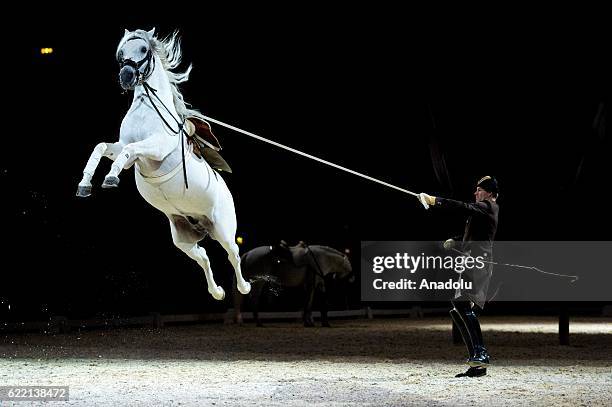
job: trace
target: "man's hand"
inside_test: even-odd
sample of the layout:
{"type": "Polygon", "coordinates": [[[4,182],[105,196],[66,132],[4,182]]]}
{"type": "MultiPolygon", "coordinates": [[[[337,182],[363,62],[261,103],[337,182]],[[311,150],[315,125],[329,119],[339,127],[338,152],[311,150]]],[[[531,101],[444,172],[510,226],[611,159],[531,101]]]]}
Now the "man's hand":
{"type": "Polygon", "coordinates": [[[436,198],[427,194],[423,193],[418,194],[418,198],[421,203],[424,207],[426,209],[428,209],[430,205],[431,206],[435,205],[435,202],[436,198]]]}
{"type": "Polygon", "coordinates": [[[449,250],[453,249],[455,246],[455,240],[451,239],[447,239],[443,244],[444,249],[449,250]]]}

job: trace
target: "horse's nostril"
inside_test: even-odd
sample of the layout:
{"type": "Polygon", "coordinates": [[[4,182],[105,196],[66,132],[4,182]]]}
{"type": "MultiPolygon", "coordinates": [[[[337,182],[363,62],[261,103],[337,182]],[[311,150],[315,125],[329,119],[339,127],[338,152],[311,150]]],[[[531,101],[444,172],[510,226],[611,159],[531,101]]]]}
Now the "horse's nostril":
{"type": "Polygon", "coordinates": [[[120,72],[120,81],[127,84],[132,82],[134,78],[135,74],[133,69],[130,67],[123,67],[120,72]]]}

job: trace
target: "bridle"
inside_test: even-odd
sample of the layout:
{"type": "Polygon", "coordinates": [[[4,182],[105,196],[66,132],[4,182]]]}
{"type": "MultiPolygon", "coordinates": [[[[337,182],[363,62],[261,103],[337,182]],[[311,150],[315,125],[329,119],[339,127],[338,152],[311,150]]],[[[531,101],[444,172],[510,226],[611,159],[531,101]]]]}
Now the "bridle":
{"type": "MultiPolygon", "coordinates": [[[[136,86],[141,85],[147,80],[154,70],[155,60],[153,57],[152,48],[150,44],[149,45],[148,50],[144,58],[139,61],[134,61],[130,59],[123,59],[122,57],[118,57],[118,61],[120,66],[120,69],[126,66],[132,67],[136,72],[136,86]],[[145,70],[141,72],[141,67],[146,64],[145,70]]],[[[134,36],[129,38],[124,42],[126,43],[133,40],[142,40],[149,43],[144,37],[134,36]]]]}
{"type": "MultiPolygon", "coordinates": [[[[154,70],[155,66],[155,57],[153,59],[152,46],[149,44],[148,50],[144,58],[137,62],[130,59],[117,58],[121,68],[125,66],[131,66],[136,72],[136,86],[142,85],[151,104],[161,120],[174,136],[183,133],[186,137],[190,137],[185,130],[185,118],[181,121],[177,120],[172,113],[155,92],[158,92],[146,82],[154,70]],[[168,113],[179,127],[177,131],[168,123],[159,110],[152,98],[151,93],[168,113]],[[139,69],[146,64],[144,72],[139,69]]],[[[186,189],[188,189],[188,185],[185,161],[184,138],[181,136],[181,147],[183,172],[186,189]]],[[[126,43],[130,41],[139,39],[149,43],[146,39],[138,36],[132,36],[126,40],[126,43]]]]}

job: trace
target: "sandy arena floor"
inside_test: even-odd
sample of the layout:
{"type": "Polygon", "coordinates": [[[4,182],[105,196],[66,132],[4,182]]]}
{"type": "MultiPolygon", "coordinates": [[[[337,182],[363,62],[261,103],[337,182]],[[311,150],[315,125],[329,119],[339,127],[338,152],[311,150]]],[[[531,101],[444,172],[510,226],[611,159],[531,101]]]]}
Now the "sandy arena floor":
{"type": "MultiPolygon", "coordinates": [[[[70,402],[53,402],[47,405],[143,405],[211,405],[298,406],[315,404],[326,405],[417,405],[440,406],[471,405],[502,406],[527,405],[550,406],[612,405],[612,319],[572,319],[570,327],[572,346],[558,346],[556,318],[483,318],[483,329],[493,360],[488,377],[455,379],[454,374],[463,371],[464,348],[450,342],[450,321],[446,318],[355,320],[332,321],[333,328],[304,328],[298,323],[270,323],[263,327],[210,324],[166,327],[160,330],[145,328],[98,330],[55,335],[27,334],[3,335],[0,344],[0,385],[70,385],[70,402]]],[[[0,402],[0,405],[35,405],[27,402],[0,402]]]]}

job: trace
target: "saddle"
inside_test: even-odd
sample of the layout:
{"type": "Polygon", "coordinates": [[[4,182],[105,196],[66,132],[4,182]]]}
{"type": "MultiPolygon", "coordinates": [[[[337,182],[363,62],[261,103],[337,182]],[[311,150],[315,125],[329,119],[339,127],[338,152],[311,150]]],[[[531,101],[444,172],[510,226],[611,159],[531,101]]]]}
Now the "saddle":
{"type": "Polygon", "coordinates": [[[209,123],[197,117],[188,117],[185,121],[185,125],[188,138],[188,144],[192,145],[192,149],[194,153],[198,158],[203,159],[213,168],[219,171],[225,171],[232,174],[231,168],[218,152],[222,149],[220,142],[213,133],[209,123]]]}
{"type": "Polygon", "coordinates": [[[284,259],[284,260],[294,264],[297,268],[309,264],[308,251],[309,250],[307,246],[304,242],[300,242],[295,246],[290,246],[283,240],[281,240],[280,244],[275,247],[276,254],[278,259],[284,259]]]}

